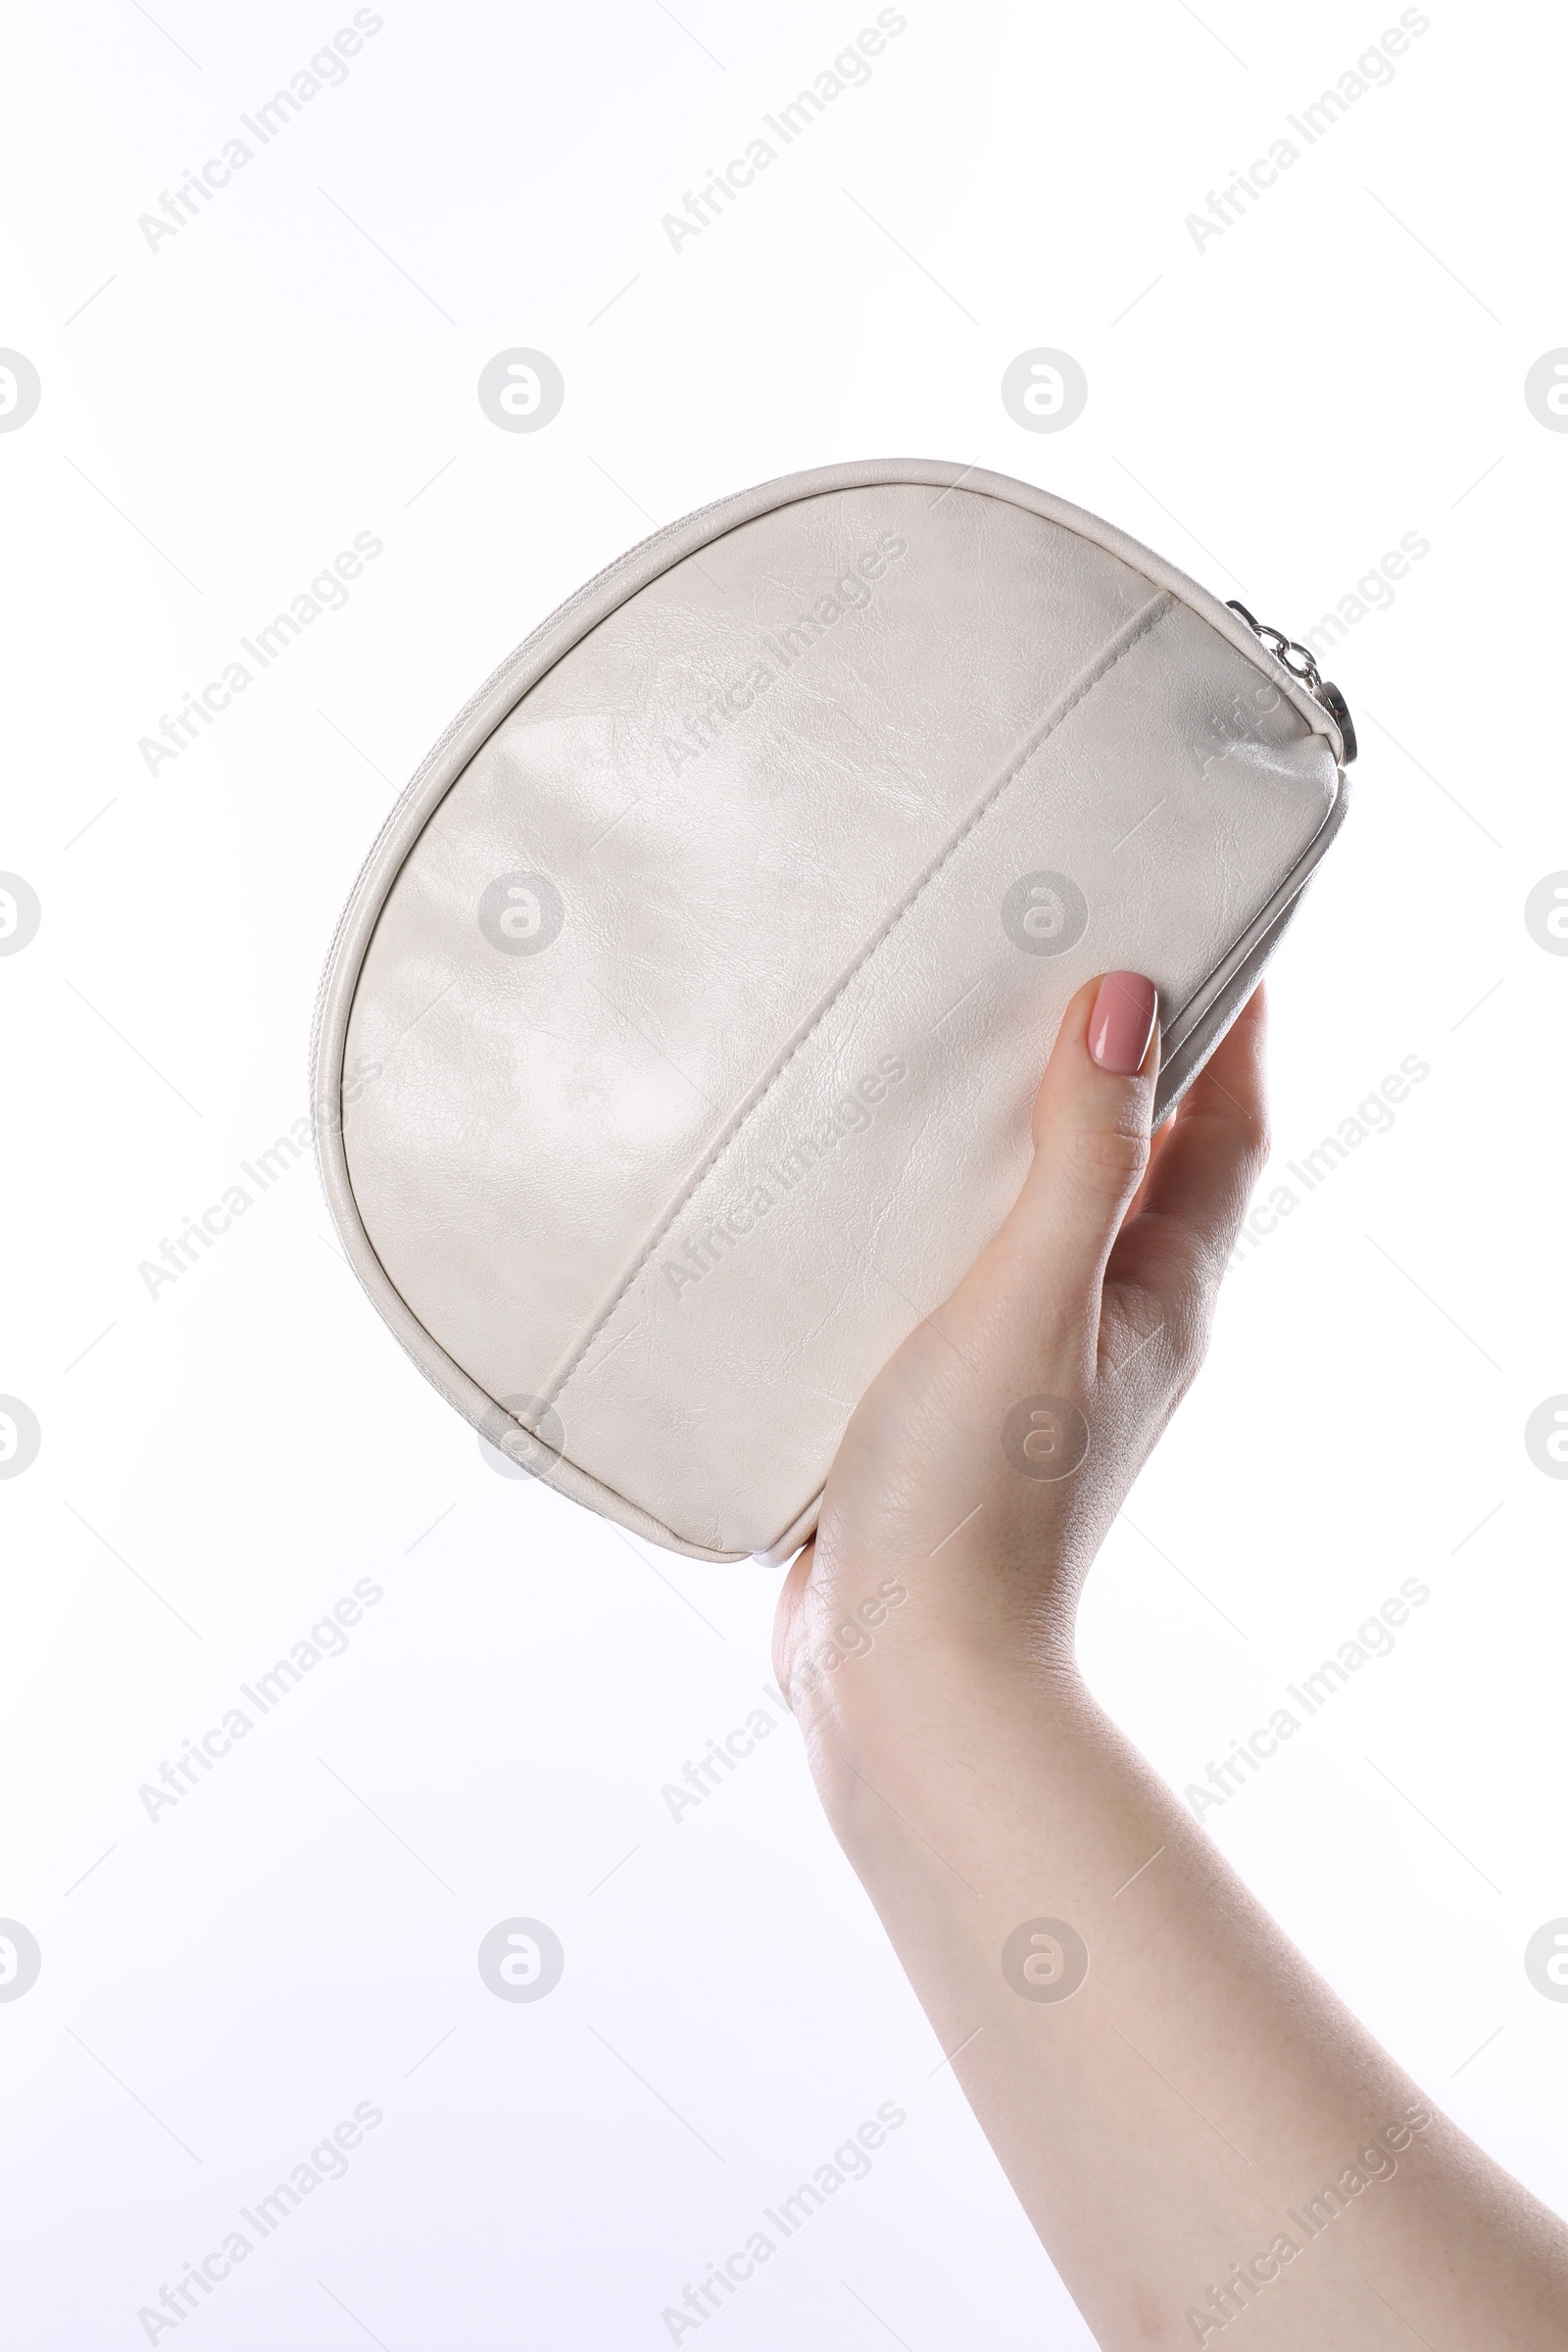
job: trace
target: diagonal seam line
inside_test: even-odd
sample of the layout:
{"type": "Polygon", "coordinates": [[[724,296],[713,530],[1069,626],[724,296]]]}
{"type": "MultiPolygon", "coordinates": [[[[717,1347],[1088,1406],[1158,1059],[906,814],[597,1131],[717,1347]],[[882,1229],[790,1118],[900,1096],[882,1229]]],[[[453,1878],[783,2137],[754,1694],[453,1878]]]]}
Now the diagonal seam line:
{"type": "Polygon", "coordinates": [[[546,1402],[558,1404],[589,1350],[619,1310],[640,1274],[702,1187],[726,1156],[802,1051],[808,1045],[846,992],[887,943],[979,824],[990,815],[1032,759],[1077,708],[1174,607],[1175,597],[1162,590],[1119,630],[1034,729],[1006,766],[937,854],[902,903],[864,944],[770,1075],[733,1117],[727,1130],[710,1150],[561,1369],[551,1376],[543,1393],[546,1402]]]}

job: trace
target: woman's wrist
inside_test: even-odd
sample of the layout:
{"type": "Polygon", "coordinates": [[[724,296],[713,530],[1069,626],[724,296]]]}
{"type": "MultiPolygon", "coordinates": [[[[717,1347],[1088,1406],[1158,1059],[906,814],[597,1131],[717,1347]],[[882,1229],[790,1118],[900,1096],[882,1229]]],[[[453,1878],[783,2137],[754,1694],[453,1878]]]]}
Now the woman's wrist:
{"type": "Polygon", "coordinates": [[[1074,1642],[1077,1600],[1088,1559],[1065,1563],[1031,1546],[1024,1552],[999,1541],[976,1514],[974,1526],[962,1526],[931,1551],[885,1540],[848,1542],[822,1536],[798,1558],[782,1595],[774,1651],[784,1688],[794,1684],[797,1706],[862,1702],[876,1682],[897,1675],[940,1681],[951,1676],[1072,1678],[1076,1673],[1074,1642]]]}
{"type": "Polygon", "coordinates": [[[883,1559],[854,1565],[835,1560],[830,1589],[837,1605],[829,1607],[821,1585],[812,1580],[780,1645],[780,1679],[805,1739],[817,1788],[837,1826],[843,1808],[855,1809],[857,1787],[886,1781],[912,1790],[973,1770],[1022,1740],[1037,1750],[1104,1721],[1078,1672],[1070,1621],[1057,1626],[1033,1611],[1025,1618],[985,1590],[979,1573],[958,1583],[883,1559]]]}

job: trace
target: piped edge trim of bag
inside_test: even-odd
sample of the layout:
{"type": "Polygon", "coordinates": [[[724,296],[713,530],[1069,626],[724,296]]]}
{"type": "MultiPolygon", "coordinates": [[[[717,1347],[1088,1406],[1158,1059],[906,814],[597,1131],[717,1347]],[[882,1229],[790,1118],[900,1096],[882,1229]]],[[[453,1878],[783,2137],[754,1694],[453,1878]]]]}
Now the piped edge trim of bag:
{"type": "MultiPolygon", "coordinates": [[[[780,477],[711,503],[650,535],[602,569],[543,621],[490,675],[443,732],[387,816],[360,871],[329,946],[313,1018],[310,1066],[318,1168],[328,1208],[361,1287],[421,1374],[477,1431],[497,1403],[456,1363],[408,1306],[381,1262],[358,1212],[342,1136],[341,1082],[348,1025],[366,952],[389,891],[446,793],[511,710],[567,652],[612,612],[682,560],[760,515],[806,500],[862,487],[915,486],[993,497],[1075,532],[1194,611],[1272,682],[1335,754],[1338,790],[1323,826],[1275,898],[1189,1004],[1211,1002],[1267,932],[1269,915],[1294,899],[1337,828],[1345,806],[1344,744],[1328,711],[1222,601],[1117,527],[1026,482],[945,461],[864,459],[780,477]]],[[[819,1494],[764,1554],[724,1550],[693,1543],[562,1455],[542,1482],[612,1520],[683,1554],[717,1563],[754,1557],[771,1566],[798,1548],[814,1526],[819,1494]]],[[[1188,1015],[1186,1006],[1171,1024],[1174,1033],[1188,1015]]]]}

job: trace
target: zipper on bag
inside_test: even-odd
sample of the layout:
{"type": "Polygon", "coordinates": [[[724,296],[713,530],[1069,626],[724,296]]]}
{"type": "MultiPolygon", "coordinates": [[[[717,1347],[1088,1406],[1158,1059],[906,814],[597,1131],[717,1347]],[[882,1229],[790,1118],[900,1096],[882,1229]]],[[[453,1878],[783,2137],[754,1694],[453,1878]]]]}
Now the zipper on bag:
{"type": "Polygon", "coordinates": [[[1283,665],[1301,681],[1335,722],[1343,737],[1346,766],[1357,757],[1356,733],[1346,699],[1337,685],[1322,678],[1311,651],[1272,626],[1259,622],[1240,601],[1227,599],[1227,608],[1237,613],[1283,665]]]}

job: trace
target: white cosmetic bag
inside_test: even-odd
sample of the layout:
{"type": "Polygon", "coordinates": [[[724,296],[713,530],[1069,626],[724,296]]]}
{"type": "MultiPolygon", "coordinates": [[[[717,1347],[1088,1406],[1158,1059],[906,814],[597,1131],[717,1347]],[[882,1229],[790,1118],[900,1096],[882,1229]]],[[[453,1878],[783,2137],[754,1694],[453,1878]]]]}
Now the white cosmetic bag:
{"type": "Polygon", "coordinates": [[[1349,712],[1302,649],[1220,602],[1112,526],[1021,482],[948,464],[890,460],[823,467],[735,495],[657,533],[586,585],[517,649],[452,723],[386,822],[338,927],[318,1007],[313,1088],[324,1190],[349,1257],[374,1303],[429,1381],[516,1466],[650,1540],[705,1559],[786,1558],[809,1533],[844,1424],[880,1364],[963,1274],[1014,1200],[1028,1162],[1030,1105],[1064,1004],[1083,981],[1110,967],[1142,970],[1158,984],[1164,1046],[1157,1113],[1165,1115],[1244,1003],[1344,813],[1349,712]]]}

